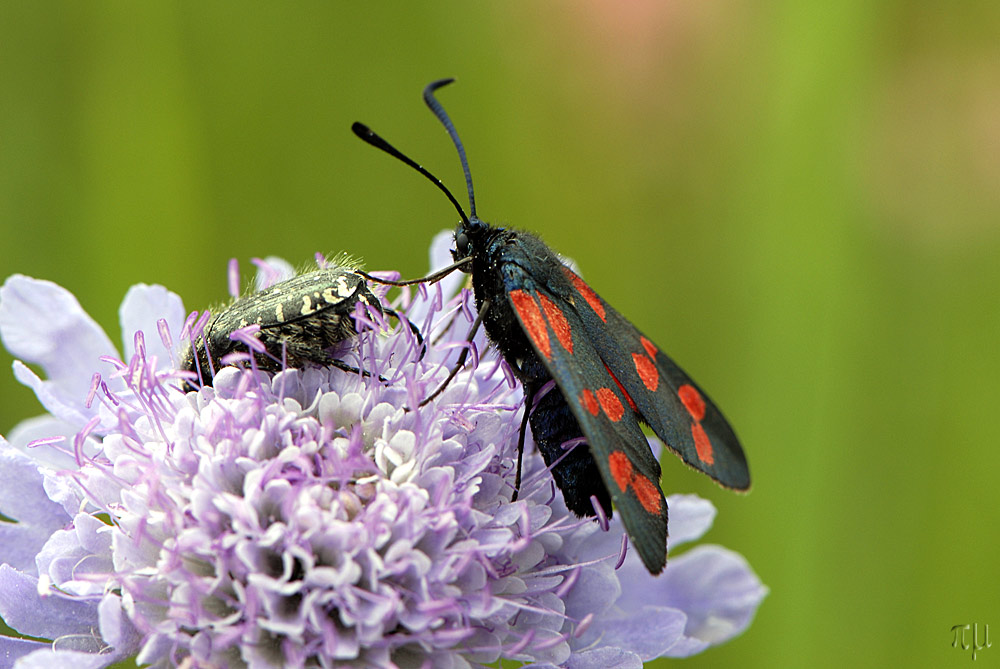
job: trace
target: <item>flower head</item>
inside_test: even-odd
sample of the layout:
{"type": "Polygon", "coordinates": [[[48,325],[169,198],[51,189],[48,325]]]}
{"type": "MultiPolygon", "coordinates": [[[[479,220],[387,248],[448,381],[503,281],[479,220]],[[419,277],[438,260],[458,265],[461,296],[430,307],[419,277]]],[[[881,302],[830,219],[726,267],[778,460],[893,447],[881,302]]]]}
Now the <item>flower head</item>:
{"type": "MultiPolygon", "coordinates": [[[[5,487],[0,491],[0,513],[15,520],[0,543],[0,616],[20,634],[49,641],[1,638],[0,652],[25,667],[48,666],[55,660],[100,668],[130,655],[153,666],[478,666],[506,658],[539,666],[638,666],[651,657],[688,655],[737,635],[747,626],[766,591],[741,556],[716,546],[701,546],[673,559],[660,577],[654,579],[630,553],[618,570],[624,531],[614,519],[607,530],[569,514],[536,452],[527,448],[520,498],[511,503],[522,393],[503,361],[478,338],[469,364],[437,399],[418,409],[419,401],[442,381],[461,349],[471,317],[468,291],[452,296],[460,277],[399,297],[392,308],[422,331],[424,346],[405,323],[390,324],[377,313],[357,311],[361,334],[343,349],[342,359],[359,372],[330,368],[287,369],[273,375],[229,366],[215,375],[214,386],[184,393],[176,363],[185,314],[178,297],[159,287],[134,286],[121,307],[126,353],[119,358],[108,339],[65,290],[50,283],[14,276],[0,290],[0,334],[11,353],[44,369],[46,381],[18,360],[14,375],[34,389],[49,415],[20,424],[0,446],[5,487]]],[[[691,496],[670,496],[672,545],[701,536],[715,516],[710,503],[691,496]]],[[[438,237],[431,254],[443,262],[448,238],[438,237]]]]}

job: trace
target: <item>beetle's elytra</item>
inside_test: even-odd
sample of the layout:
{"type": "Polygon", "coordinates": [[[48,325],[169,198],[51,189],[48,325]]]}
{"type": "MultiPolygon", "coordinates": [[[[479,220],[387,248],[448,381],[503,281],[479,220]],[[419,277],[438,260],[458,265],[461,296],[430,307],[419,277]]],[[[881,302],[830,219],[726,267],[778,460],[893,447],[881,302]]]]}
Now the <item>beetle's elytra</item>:
{"type": "Polygon", "coordinates": [[[212,373],[219,369],[223,356],[245,348],[244,344],[229,337],[234,331],[253,325],[261,327],[256,336],[264,345],[266,352],[254,354],[257,366],[264,371],[278,371],[286,367],[334,366],[351,371],[356,370],[331,357],[331,348],[357,334],[354,317],[355,307],[360,302],[378,311],[383,311],[379,301],[369,290],[363,278],[352,270],[338,266],[330,266],[296,276],[273,285],[262,291],[239,299],[212,318],[192,346],[188,346],[182,355],[180,369],[198,374],[202,385],[212,385],[212,373]]]}

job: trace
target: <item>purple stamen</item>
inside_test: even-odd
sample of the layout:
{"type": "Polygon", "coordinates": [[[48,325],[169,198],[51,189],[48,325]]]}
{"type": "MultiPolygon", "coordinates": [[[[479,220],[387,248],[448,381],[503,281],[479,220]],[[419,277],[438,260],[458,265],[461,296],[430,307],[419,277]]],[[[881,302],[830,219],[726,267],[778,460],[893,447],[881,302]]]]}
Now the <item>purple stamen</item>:
{"type": "Polygon", "coordinates": [[[89,410],[92,406],[93,400],[101,384],[102,378],[100,373],[95,372],[92,377],[91,384],[84,402],[84,406],[89,410]]]}
{"type": "Polygon", "coordinates": [[[596,495],[591,495],[589,499],[595,512],[598,523],[602,531],[608,531],[610,526],[609,524],[609,520],[605,512],[596,495]]]}
{"type": "Polygon", "coordinates": [[[615,570],[619,570],[624,563],[627,555],[628,545],[627,535],[623,535],[621,541],[621,546],[618,560],[615,565],[615,570]]]}
{"type": "Polygon", "coordinates": [[[240,284],[240,277],[239,264],[237,258],[231,258],[228,263],[227,281],[228,291],[231,298],[238,298],[241,293],[240,284]]]}

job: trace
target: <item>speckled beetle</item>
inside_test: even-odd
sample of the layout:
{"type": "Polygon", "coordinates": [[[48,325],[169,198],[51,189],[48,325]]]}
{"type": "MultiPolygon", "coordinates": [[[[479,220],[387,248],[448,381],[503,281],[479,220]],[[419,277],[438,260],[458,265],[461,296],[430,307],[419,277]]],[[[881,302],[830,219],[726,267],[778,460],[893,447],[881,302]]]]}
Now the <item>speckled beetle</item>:
{"type": "MultiPolygon", "coordinates": [[[[357,335],[354,317],[355,307],[360,302],[381,313],[396,314],[381,306],[379,301],[369,290],[362,276],[348,268],[332,265],[281,281],[260,292],[243,297],[213,316],[195,342],[196,358],[189,343],[182,355],[180,369],[198,374],[202,385],[212,385],[212,373],[222,366],[221,359],[228,354],[247,349],[246,344],[230,338],[230,333],[255,324],[261,327],[255,335],[267,351],[254,354],[258,368],[267,371],[278,371],[286,367],[331,366],[356,373],[360,370],[330,356],[334,346],[357,335]]],[[[195,380],[185,384],[187,390],[195,388],[195,380]]],[[[422,343],[419,331],[411,324],[411,328],[422,343]]]]}

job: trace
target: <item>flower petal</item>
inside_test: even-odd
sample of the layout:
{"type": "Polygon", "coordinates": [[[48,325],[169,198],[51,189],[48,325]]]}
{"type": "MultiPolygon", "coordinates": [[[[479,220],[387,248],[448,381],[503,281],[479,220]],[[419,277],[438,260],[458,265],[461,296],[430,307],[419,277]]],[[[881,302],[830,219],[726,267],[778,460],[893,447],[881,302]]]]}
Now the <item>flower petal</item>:
{"type": "Polygon", "coordinates": [[[54,667],[72,667],[76,669],[100,669],[114,663],[118,658],[113,655],[95,652],[69,651],[47,649],[36,651],[21,659],[17,664],[17,669],[50,669],[54,667]]]}
{"type": "Polygon", "coordinates": [[[633,611],[651,602],[682,611],[687,619],[683,636],[665,654],[675,657],[684,657],[701,651],[707,646],[721,643],[741,633],[750,623],[767,590],[741,555],[718,546],[704,545],[695,547],[679,556],[670,558],[664,572],[659,577],[651,577],[636,556],[631,552],[619,572],[619,578],[629,585],[615,604],[618,610],[633,611]]]}
{"type": "Polygon", "coordinates": [[[622,591],[623,586],[613,568],[613,564],[606,563],[600,563],[589,569],[581,570],[573,587],[565,597],[566,605],[566,612],[568,617],[579,620],[590,614],[601,616],[616,602],[622,591]]]}
{"type": "MultiPolygon", "coordinates": [[[[685,627],[686,617],[682,611],[665,606],[647,605],[624,611],[616,615],[604,615],[601,620],[587,631],[581,638],[582,643],[591,638],[597,648],[610,648],[621,649],[635,654],[643,661],[650,660],[661,656],[683,636],[685,627]]],[[[650,597],[650,601],[661,601],[650,597]]]]}
{"type": "MultiPolygon", "coordinates": [[[[16,661],[25,656],[36,651],[50,648],[51,644],[47,642],[42,642],[12,637],[4,635],[0,635],[0,658],[3,662],[3,667],[14,667],[16,661]]],[[[24,664],[17,664],[19,668],[25,666],[24,664]]],[[[49,663],[49,667],[56,666],[49,663]]]]}
{"type": "Polygon", "coordinates": [[[134,655],[138,651],[141,641],[141,635],[128,618],[123,610],[121,597],[111,593],[106,593],[98,607],[101,637],[115,649],[116,655],[123,657],[134,655]]]}
{"type": "Polygon", "coordinates": [[[15,360],[12,365],[14,376],[19,382],[33,390],[41,405],[53,415],[72,425],[83,425],[88,421],[95,411],[86,407],[83,397],[65,393],[59,385],[42,379],[20,360],[15,360]]]}
{"type": "Polygon", "coordinates": [[[160,285],[136,284],[129,289],[119,309],[119,315],[123,340],[124,360],[129,360],[135,352],[135,333],[140,330],[144,333],[144,338],[147,358],[155,356],[161,363],[164,368],[171,359],[172,352],[163,344],[158,327],[158,319],[166,320],[170,335],[177,338],[181,330],[186,316],[182,300],[179,296],[160,285]]]}
{"type": "Polygon", "coordinates": [[[71,527],[54,531],[36,557],[37,568],[40,574],[46,576],[62,591],[81,596],[99,596],[105,587],[102,577],[114,570],[111,557],[111,526],[86,513],[77,513],[71,527]]]}
{"type": "Polygon", "coordinates": [[[43,474],[39,471],[38,464],[8,444],[0,436],[0,479],[4,482],[0,489],[0,513],[16,522],[0,523],[0,561],[22,572],[34,574],[36,570],[35,556],[52,534],[63,526],[69,518],[61,506],[48,498],[43,489],[43,474]]]}
{"type": "MultiPolygon", "coordinates": [[[[721,546],[703,545],[694,548],[672,561],[663,575],[656,583],[657,591],[654,596],[664,604],[683,610],[687,615],[686,635],[713,645],[721,643],[742,633],[750,623],[767,590],[742,556],[721,546]]],[[[667,652],[671,656],[683,656],[680,646],[667,652]]]]}
{"type": "Polygon", "coordinates": [[[55,639],[67,635],[92,636],[92,631],[98,627],[97,602],[74,599],[54,594],[43,597],[38,594],[38,579],[31,575],[21,572],[6,564],[0,564],[0,616],[11,628],[24,635],[46,639],[55,639]]]}
{"type": "MultiPolygon", "coordinates": [[[[82,308],[74,296],[56,283],[13,274],[0,289],[0,338],[11,353],[22,360],[40,365],[49,380],[40,382],[47,392],[39,398],[47,408],[54,413],[48,402],[57,401],[59,405],[77,408],[78,412],[91,416],[95,411],[86,409],[83,404],[89,389],[93,372],[100,367],[99,355],[117,355],[114,345],[103,330],[82,308]]],[[[17,374],[20,381],[25,382],[25,375],[17,374]]],[[[27,383],[32,387],[39,392],[37,384],[27,383]]]]}
{"type": "MultiPolygon", "coordinates": [[[[37,465],[45,466],[55,470],[74,469],[78,467],[75,457],[72,452],[74,437],[79,430],[79,425],[69,423],[51,415],[47,414],[24,420],[15,426],[7,436],[10,446],[25,455],[37,465]],[[62,436],[62,442],[28,447],[30,443],[36,440],[52,438],[62,436]]],[[[98,449],[95,442],[88,440],[84,445],[84,456],[93,457],[98,449]]]]}
{"type": "Polygon", "coordinates": [[[717,512],[711,502],[691,494],[677,494],[668,496],[669,520],[669,549],[672,550],[681,544],[698,539],[710,529],[717,512]]]}
{"type": "Polygon", "coordinates": [[[643,663],[641,658],[635,653],[615,647],[603,647],[574,654],[566,665],[566,669],[642,669],[643,663]]]}

